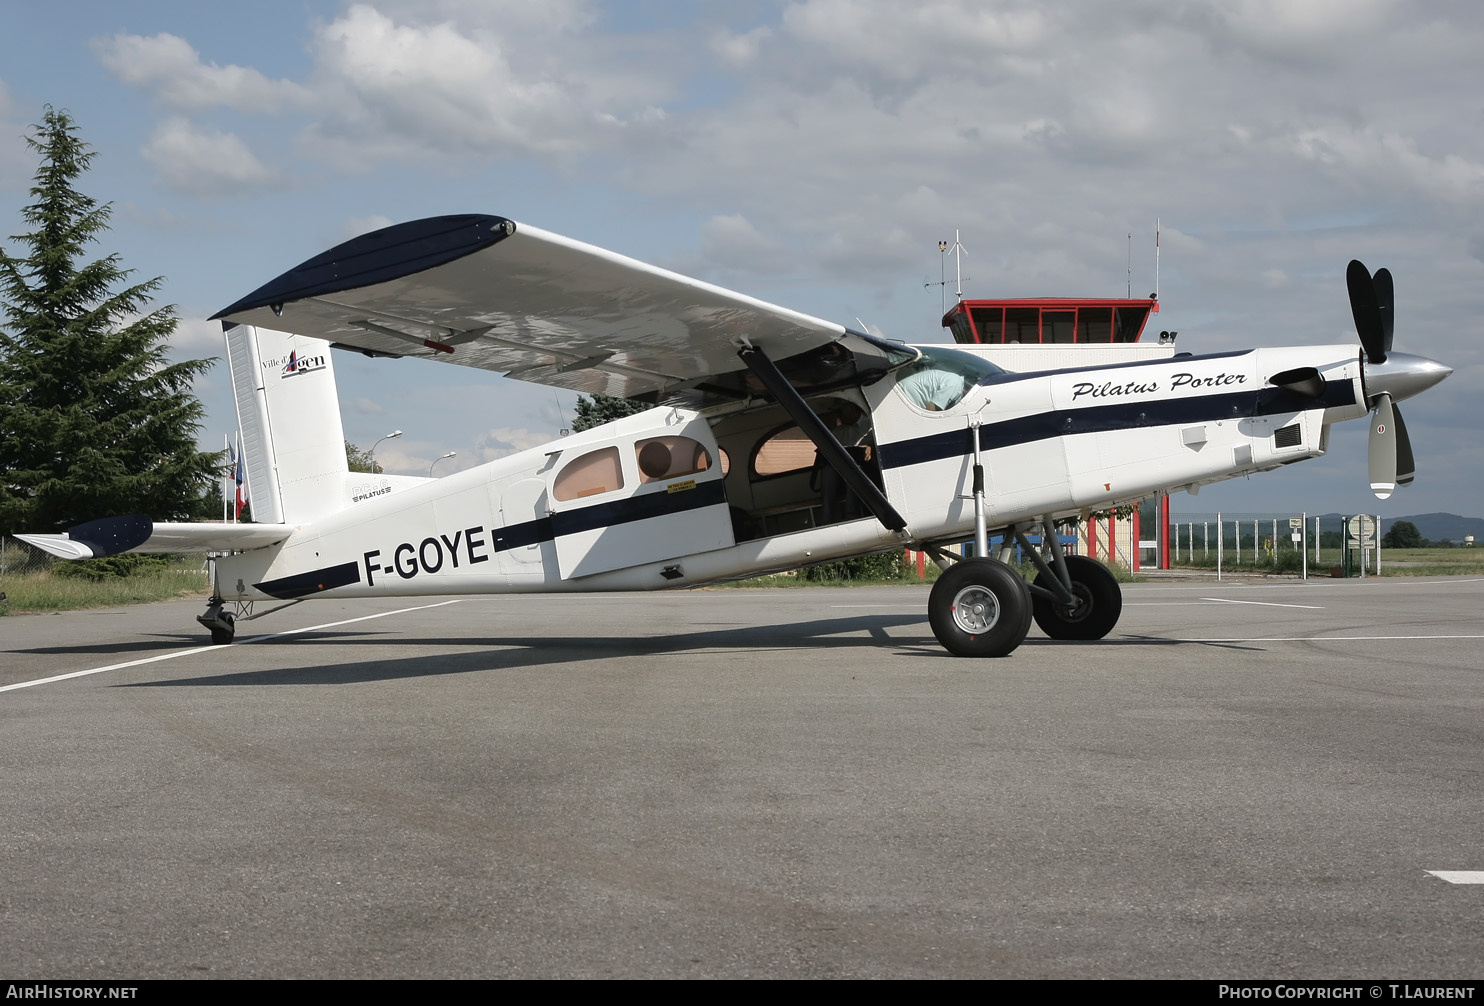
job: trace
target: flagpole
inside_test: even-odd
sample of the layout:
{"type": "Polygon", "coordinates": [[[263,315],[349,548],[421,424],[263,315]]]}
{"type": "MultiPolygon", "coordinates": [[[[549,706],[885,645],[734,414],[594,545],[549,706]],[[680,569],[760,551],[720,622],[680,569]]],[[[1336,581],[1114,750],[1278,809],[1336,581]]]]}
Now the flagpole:
{"type": "Polygon", "coordinates": [[[235,476],[235,460],[229,435],[224,434],[224,449],[229,455],[229,472],[223,476],[221,487],[223,522],[229,522],[229,488],[235,476]]]}

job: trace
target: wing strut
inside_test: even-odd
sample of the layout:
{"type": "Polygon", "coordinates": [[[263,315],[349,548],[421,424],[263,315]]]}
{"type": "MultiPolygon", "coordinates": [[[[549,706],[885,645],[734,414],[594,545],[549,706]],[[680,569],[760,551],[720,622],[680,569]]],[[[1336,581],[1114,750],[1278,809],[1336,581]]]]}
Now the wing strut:
{"type": "Polygon", "coordinates": [[[879,488],[864,472],[761,348],[749,345],[739,350],[739,357],[814,444],[821,457],[836,470],[850,488],[889,531],[901,531],[907,524],[879,488]]]}

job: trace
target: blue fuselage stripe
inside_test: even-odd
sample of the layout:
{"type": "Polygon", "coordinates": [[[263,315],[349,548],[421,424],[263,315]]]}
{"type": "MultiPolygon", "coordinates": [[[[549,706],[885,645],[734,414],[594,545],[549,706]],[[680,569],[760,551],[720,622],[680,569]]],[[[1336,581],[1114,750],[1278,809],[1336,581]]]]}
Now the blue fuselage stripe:
{"type": "MultiPolygon", "coordinates": [[[[652,492],[637,496],[573,509],[519,523],[491,529],[492,551],[500,552],[553,540],[557,537],[626,524],[726,503],[722,480],[714,479],[677,492],[652,492]]],[[[276,598],[289,599],[361,582],[359,565],[352,562],[309,571],[254,584],[255,588],[276,598]]]]}
{"type": "MultiPolygon", "coordinates": [[[[1064,436],[1169,425],[1180,425],[1329,408],[1355,403],[1352,381],[1327,381],[1324,392],[1317,400],[1282,388],[1266,387],[1253,391],[1110,404],[1040,413],[980,426],[980,449],[986,451],[1064,436]]],[[[967,427],[879,446],[882,468],[897,468],[971,454],[972,445],[967,427]]]]}

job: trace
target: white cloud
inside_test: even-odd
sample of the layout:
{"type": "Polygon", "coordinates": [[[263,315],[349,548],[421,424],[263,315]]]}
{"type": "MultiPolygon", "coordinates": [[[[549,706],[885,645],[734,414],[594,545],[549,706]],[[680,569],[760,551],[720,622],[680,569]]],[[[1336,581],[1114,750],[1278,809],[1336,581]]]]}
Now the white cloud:
{"type": "Polygon", "coordinates": [[[194,358],[218,356],[224,352],[224,340],[221,322],[208,320],[203,316],[181,316],[178,321],[174,332],[168,341],[174,358],[194,358]]]}
{"type": "Polygon", "coordinates": [[[272,113],[307,101],[310,95],[301,85],[285,80],[272,80],[256,70],[235,65],[222,66],[202,62],[199,54],[187,41],[172,34],[162,33],[149,37],[120,33],[110,38],[95,40],[94,47],[104,65],[126,84],[151,91],[157,100],[168,106],[194,110],[222,106],[253,113],[272,113]]]}
{"type": "Polygon", "coordinates": [[[368,397],[361,396],[354,399],[350,404],[351,410],[361,415],[385,415],[385,409],[381,403],[368,397]]]}
{"type": "Polygon", "coordinates": [[[389,217],[377,214],[364,217],[352,217],[345,221],[341,228],[341,240],[348,240],[389,226],[393,223],[389,217]]]}
{"type": "Polygon", "coordinates": [[[464,30],[452,23],[418,24],[397,21],[368,5],[356,4],[317,32],[315,88],[326,97],[320,117],[306,133],[310,148],[339,161],[361,158],[412,158],[474,152],[563,153],[578,150],[595,117],[583,108],[575,87],[545,66],[535,73],[517,71],[510,59],[521,51],[507,37],[489,29],[464,30]]]}
{"type": "Polygon", "coordinates": [[[199,127],[182,118],[175,117],[161,123],[141,150],[143,158],[154,167],[160,183],[175,191],[198,196],[241,195],[245,190],[263,187],[281,187],[287,184],[287,177],[263,164],[238,136],[209,127],[199,127]]]}
{"type": "Polygon", "coordinates": [[[1480,205],[1484,200],[1484,164],[1453,153],[1432,158],[1420,152],[1415,140],[1404,135],[1367,128],[1357,130],[1341,127],[1303,130],[1292,137],[1292,152],[1301,160],[1317,163],[1333,174],[1363,185],[1380,184],[1402,189],[1440,203],[1480,205]]]}
{"type": "Polygon", "coordinates": [[[1199,6],[1208,11],[1211,21],[1220,27],[1224,35],[1253,52],[1305,61],[1326,60],[1355,44],[1356,39],[1374,33],[1398,6],[1397,0],[1208,0],[1199,6]]]}
{"type": "Polygon", "coordinates": [[[465,458],[465,467],[505,457],[527,449],[544,445],[552,441],[553,435],[549,430],[535,431],[521,427],[495,427],[484,431],[475,438],[474,444],[475,458],[465,458]]]}
{"type": "Polygon", "coordinates": [[[990,4],[937,0],[908,4],[887,0],[808,0],[788,6],[781,19],[783,29],[809,46],[860,67],[900,80],[941,71],[943,67],[990,64],[1007,54],[1035,59],[1056,36],[1056,25],[1045,4],[1022,3],[990,4]]]}
{"type": "Polygon", "coordinates": [[[728,65],[738,68],[746,67],[758,58],[761,48],[773,35],[772,29],[765,24],[739,34],[723,30],[716,32],[710,40],[710,48],[728,65]]]}

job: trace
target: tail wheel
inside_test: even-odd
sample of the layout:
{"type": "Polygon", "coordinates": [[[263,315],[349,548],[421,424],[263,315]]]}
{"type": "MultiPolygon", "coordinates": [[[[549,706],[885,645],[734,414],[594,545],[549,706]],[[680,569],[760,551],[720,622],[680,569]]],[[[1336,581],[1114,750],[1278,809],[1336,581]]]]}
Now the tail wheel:
{"type": "Polygon", "coordinates": [[[211,638],[214,645],[224,645],[229,644],[233,641],[235,634],[235,618],[230,612],[222,612],[218,620],[226,626],[224,627],[214,625],[210,627],[211,638]]]}
{"type": "Polygon", "coordinates": [[[958,656],[998,657],[1009,654],[1022,642],[1028,630],[1031,617],[1030,595],[1024,580],[1006,564],[992,559],[972,559],[956,563],[935,582],[929,601],[929,618],[936,638],[947,650],[958,656]]]}
{"type": "MultiPolygon", "coordinates": [[[[1072,592],[1078,601],[1076,607],[1069,610],[1059,603],[1038,595],[1033,598],[1034,621],[1050,638],[1065,640],[1094,640],[1103,638],[1115,627],[1121,615],[1122,602],[1121,589],[1115,577],[1105,566],[1095,560],[1080,556],[1068,556],[1065,560],[1071,581],[1072,592]]],[[[1051,590],[1054,585],[1043,572],[1035,579],[1036,586],[1051,590]]]]}

